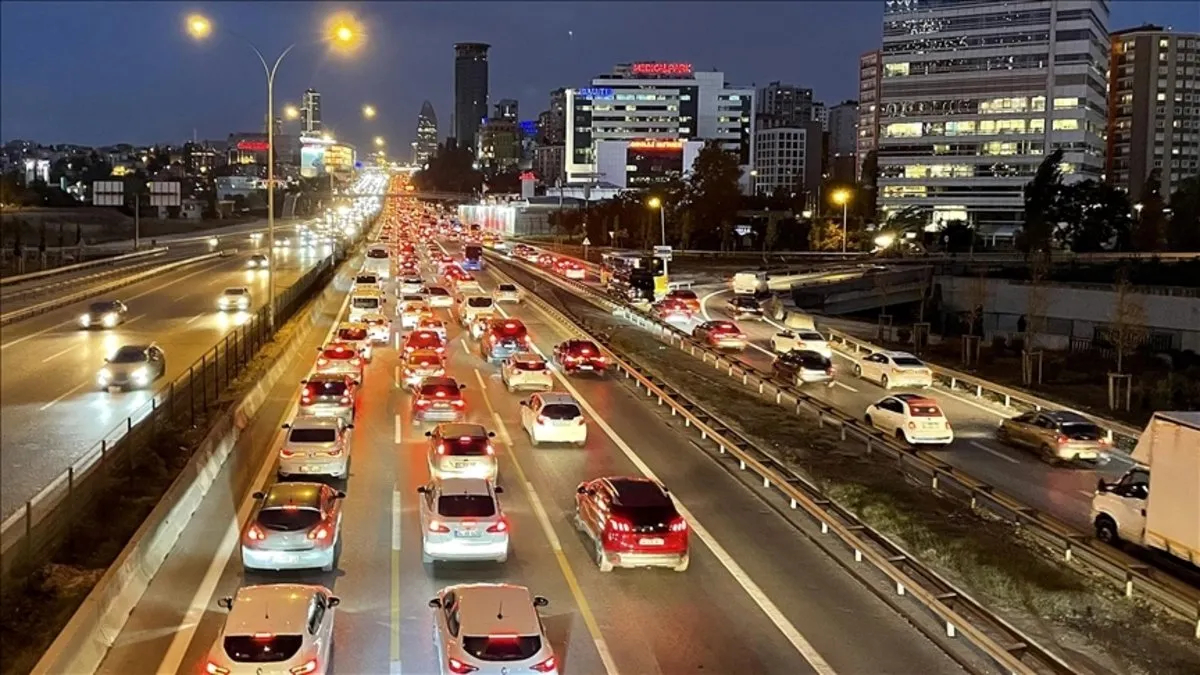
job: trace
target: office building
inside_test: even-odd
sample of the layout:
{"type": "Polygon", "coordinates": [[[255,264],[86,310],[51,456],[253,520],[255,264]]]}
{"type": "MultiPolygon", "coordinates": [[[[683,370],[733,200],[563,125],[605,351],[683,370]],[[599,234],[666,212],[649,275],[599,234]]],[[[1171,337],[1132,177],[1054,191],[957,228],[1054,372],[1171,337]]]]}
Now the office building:
{"type": "Polygon", "coordinates": [[[534,148],[533,153],[532,170],[539,180],[546,185],[554,185],[564,180],[565,156],[565,145],[539,145],[534,148]]]}
{"type": "Polygon", "coordinates": [[[826,165],[833,180],[843,183],[854,182],[856,175],[857,155],[857,147],[858,101],[843,101],[829,109],[826,131],[828,135],[826,165]]]}
{"type": "Polygon", "coordinates": [[[959,219],[994,237],[1012,236],[1023,222],[1023,189],[1047,154],[1060,147],[1065,153],[1061,166],[1065,182],[1101,178],[1104,162],[1109,0],[1024,0],[999,3],[992,0],[939,0],[935,2],[888,2],[884,9],[878,158],[879,164],[879,205],[886,211],[915,206],[927,212],[934,226],[959,219]]]}
{"type": "Polygon", "coordinates": [[[301,136],[319,136],[323,130],[321,111],[321,100],[320,95],[316,90],[309,88],[304,92],[300,110],[301,136]]]}
{"type": "MultiPolygon", "coordinates": [[[[598,161],[599,145],[605,142],[659,141],[679,144],[653,152],[683,152],[690,140],[715,140],[726,150],[736,154],[743,169],[742,184],[744,190],[749,191],[749,171],[753,163],[754,89],[727,86],[722,72],[695,72],[688,63],[641,62],[617,65],[613,72],[592,78],[590,87],[566,90],[566,170],[568,182],[591,182],[596,179],[613,184],[622,184],[626,178],[615,175],[601,175],[598,161]]],[[[619,155],[620,149],[607,150],[619,155]]]]}
{"type": "Polygon", "coordinates": [[[755,111],[761,119],[761,126],[796,127],[814,119],[813,105],[814,107],[813,90],[775,81],[757,89],[755,111]]]}
{"type": "Polygon", "coordinates": [[[520,127],[515,115],[517,102],[507,99],[497,104],[493,116],[485,121],[478,129],[476,157],[480,167],[488,174],[492,175],[516,168],[521,160],[520,127]]]}
{"type": "Polygon", "coordinates": [[[431,157],[436,153],[438,145],[438,123],[436,114],[430,101],[426,100],[423,103],[417,119],[416,136],[413,146],[413,161],[416,166],[425,166],[431,157]]]}
{"type": "Polygon", "coordinates": [[[881,64],[882,54],[879,49],[860,55],[859,78],[859,99],[856,150],[857,157],[855,171],[857,180],[861,181],[862,161],[872,152],[877,150],[879,122],[879,102],[881,95],[882,69],[881,64]]]}
{"type": "Polygon", "coordinates": [[[458,147],[472,150],[476,149],[476,137],[480,126],[488,116],[489,94],[488,43],[458,43],[454,45],[455,51],[455,109],[453,126],[458,147]]]}
{"type": "Polygon", "coordinates": [[[823,133],[818,122],[812,121],[796,126],[757,129],[755,133],[755,174],[753,178],[755,194],[769,196],[779,192],[787,194],[815,191],[820,183],[822,172],[823,133]]]}
{"type": "Polygon", "coordinates": [[[814,101],[812,107],[812,121],[820,122],[822,130],[828,131],[828,116],[829,112],[824,102],[814,101]]]}
{"type": "Polygon", "coordinates": [[[494,107],[493,117],[509,120],[516,122],[519,118],[518,109],[518,101],[506,98],[499,101],[494,107]]]}
{"type": "Polygon", "coordinates": [[[1127,190],[1135,203],[1141,200],[1146,182],[1157,170],[1159,194],[1168,200],[1182,180],[1200,173],[1200,33],[1175,33],[1158,26],[1148,25],[1112,33],[1109,75],[1107,178],[1112,184],[1127,190]]]}
{"type": "Polygon", "coordinates": [[[566,91],[563,87],[551,92],[549,109],[538,115],[538,143],[544,145],[560,145],[565,142],[566,132],[566,91]]]}

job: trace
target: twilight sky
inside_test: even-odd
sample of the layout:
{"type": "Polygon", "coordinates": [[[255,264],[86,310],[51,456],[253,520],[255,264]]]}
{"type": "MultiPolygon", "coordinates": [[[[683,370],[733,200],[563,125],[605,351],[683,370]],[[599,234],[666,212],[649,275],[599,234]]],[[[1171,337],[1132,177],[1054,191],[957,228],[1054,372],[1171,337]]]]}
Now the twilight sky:
{"type": "MultiPolygon", "coordinates": [[[[880,45],[882,0],[746,2],[378,2],[349,3],[288,2],[22,2],[0,1],[0,141],[21,138],[47,143],[181,142],[192,137],[222,139],[234,131],[261,131],[266,108],[265,75],[251,49],[221,28],[244,34],[271,59],[290,44],[317,36],[322,18],[339,9],[351,9],[366,25],[370,39],[353,57],[327,55],[319,46],[298,46],[282,63],[276,82],[276,109],[298,101],[303,90],[311,86],[323,93],[323,120],[340,138],[364,147],[373,135],[384,135],[394,155],[406,160],[422,100],[433,101],[443,138],[449,129],[453,97],[453,42],[490,42],[490,97],[518,99],[522,119],[531,119],[548,104],[548,91],[559,86],[578,87],[616,63],[642,60],[687,61],[699,69],[722,69],[730,82],[745,85],[780,80],[814,88],[817,98],[831,104],[857,96],[857,56],[880,45]],[[194,10],[212,17],[215,35],[205,43],[194,43],[183,30],[183,18],[194,10]],[[380,113],[373,121],[362,120],[359,108],[369,101],[380,113]]],[[[1200,5],[1194,0],[1113,0],[1110,27],[1115,30],[1149,22],[1200,32],[1200,5]]]]}

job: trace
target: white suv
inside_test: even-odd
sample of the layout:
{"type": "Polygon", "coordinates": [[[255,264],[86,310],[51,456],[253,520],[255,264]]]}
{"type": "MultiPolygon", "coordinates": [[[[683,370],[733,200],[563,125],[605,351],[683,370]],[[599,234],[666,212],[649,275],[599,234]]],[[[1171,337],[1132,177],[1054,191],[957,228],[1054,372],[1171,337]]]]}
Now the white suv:
{"type": "Polygon", "coordinates": [[[417,488],[420,495],[420,518],[422,529],[422,558],[425,563],[437,561],[469,561],[484,560],[503,563],[508,559],[509,543],[509,527],[496,496],[504,490],[482,478],[445,478],[417,488]]]}
{"type": "Polygon", "coordinates": [[[503,360],[501,367],[501,379],[509,392],[528,389],[544,391],[548,391],[553,388],[553,381],[551,373],[545,360],[538,354],[531,352],[518,352],[503,360]]]}
{"type": "Polygon", "coordinates": [[[506,675],[510,673],[538,673],[542,675],[558,675],[558,664],[537,609],[549,605],[548,599],[540,596],[532,596],[526,587],[509,584],[464,584],[444,588],[428,603],[434,614],[435,640],[439,661],[439,671],[443,673],[471,673],[475,675],[506,675]]]}
{"type": "Polygon", "coordinates": [[[205,665],[200,671],[213,675],[254,675],[266,672],[263,664],[269,664],[270,672],[322,675],[328,672],[333,638],[334,610],[341,600],[321,585],[280,583],[248,586],[238,589],[236,595],[221,598],[217,603],[229,611],[216,641],[209,651],[205,665]]]}

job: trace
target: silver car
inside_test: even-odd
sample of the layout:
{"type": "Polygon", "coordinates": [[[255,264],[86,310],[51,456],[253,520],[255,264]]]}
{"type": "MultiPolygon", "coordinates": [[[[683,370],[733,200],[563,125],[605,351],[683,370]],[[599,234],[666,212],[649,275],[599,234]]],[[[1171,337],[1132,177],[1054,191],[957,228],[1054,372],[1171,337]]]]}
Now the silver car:
{"type": "Polygon", "coordinates": [[[500,283],[493,292],[492,296],[495,303],[520,303],[522,300],[522,295],[520,290],[515,284],[509,283],[500,283]]]}
{"type": "Polygon", "coordinates": [[[291,423],[282,425],[288,432],[279,451],[278,473],[282,477],[297,475],[319,475],[343,478],[347,476],[348,470],[353,424],[347,424],[339,417],[313,416],[296,416],[291,423]]]}
{"type": "Polygon", "coordinates": [[[250,309],[252,300],[249,288],[245,287],[231,287],[223,290],[217,301],[217,306],[220,311],[246,311],[250,309]]]}
{"type": "Polygon", "coordinates": [[[321,483],[299,482],[280,482],[273,485],[264,492],[257,492],[253,495],[256,500],[255,510],[242,533],[241,554],[245,570],[285,570],[319,568],[326,572],[334,570],[341,548],[340,529],[342,518],[342,505],[345,494],[321,483]]]}
{"type": "Polygon", "coordinates": [[[504,490],[482,478],[447,478],[418,488],[422,531],[422,562],[487,560],[502,563],[507,560],[509,548],[509,527],[496,496],[504,490]]]}
{"type": "Polygon", "coordinates": [[[548,391],[553,388],[553,381],[551,373],[545,360],[538,354],[531,352],[517,352],[503,361],[501,365],[501,379],[508,391],[527,390],[548,391]]]}
{"type": "Polygon", "coordinates": [[[491,442],[495,434],[486,430],[482,425],[465,423],[441,423],[425,435],[430,439],[427,455],[429,474],[435,480],[455,477],[478,478],[495,481],[498,469],[495,449],[491,442]]]}
{"type": "Polygon", "coordinates": [[[127,345],[120,348],[111,356],[105,359],[105,366],[101,368],[97,376],[97,383],[102,390],[117,388],[123,390],[144,388],[166,373],[165,353],[154,343],[143,345],[127,345]]]}
{"type": "Polygon", "coordinates": [[[351,376],[332,373],[323,374],[317,373],[301,381],[300,401],[297,414],[303,416],[339,417],[346,423],[352,422],[356,411],[357,385],[351,376]]]}
{"type": "Polygon", "coordinates": [[[509,584],[463,584],[444,588],[428,604],[434,613],[435,639],[441,673],[470,673],[474,675],[511,675],[523,674],[558,675],[559,666],[537,610],[550,604],[545,597],[531,595],[527,587],[509,584]]]}
{"type": "Polygon", "coordinates": [[[426,288],[426,298],[429,305],[434,308],[449,308],[453,306],[453,297],[448,290],[440,286],[430,286],[426,288]]]}

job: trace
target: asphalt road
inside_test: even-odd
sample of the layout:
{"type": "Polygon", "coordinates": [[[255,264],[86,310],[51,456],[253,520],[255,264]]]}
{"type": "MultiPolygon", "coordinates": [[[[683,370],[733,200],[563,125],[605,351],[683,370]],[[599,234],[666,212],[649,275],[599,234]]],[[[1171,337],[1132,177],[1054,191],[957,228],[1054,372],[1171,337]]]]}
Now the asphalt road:
{"type": "MultiPolygon", "coordinates": [[[[103,438],[115,438],[118,425],[152,398],[152,390],[111,393],[98,390],[95,378],[104,358],[123,345],[157,341],[167,355],[167,375],[154,383],[154,393],[167,385],[251,314],[218,312],[215,303],[220,290],[229,286],[250,286],[255,310],[266,302],[267,273],[245,270],[248,251],[240,255],[189,265],[156,278],[117,290],[110,296],[125,301],[131,311],[126,323],[111,330],[81,330],[76,319],[89,302],[101,299],[100,295],[0,329],[0,518],[6,517],[103,438]]],[[[281,293],[320,258],[290,251],[278,264],[277,291],[281,293]]]]}
{"type": "MultiPolygon", "coordinates": [[[[334,670],[340,673],[437,673],[427,602],[441,586],[466,581],[502,581],[523,584],[552,600],[543,617],[564,673],[665,673],[955,673],[958,667],[907,623],[846,574],[742,484],[664,423],[656,409],[615,380],[572,378],[559,384],[582,402],[591,427],[586,449],[532,448],[518,424],[520,395],[505,392],[494,366],[486,365],[458,326],[451,326],[449,373],[465,384],[469,418],[497,432],[503,504],[512,524],[512,552],[504,565],[422,565],[415,488],[427,480],[424,456],[427,425],[409,424],[410,395],[395,383],[397,358],[392,347],[377,350],[367,373],[355,431],[342,534],[344,546],[338,571],[328,573],[244,576],[236,550],[238,500],[232,498],[225,477],[205,501],[133,614],[100,672],[198,672],[224,618],[214,601],[245,583],[299,580],[324,583],[342,598],[335,625],[334,670]],[[693,529],[691,568],[683,573],[661,570],[620,570],[601,575],[570,521],[576,484],[596,476],[648,472],[664,480],[685,509],[693,529]]],[[[277,444],[280,418],[290,413],[306,363],[275,389],[245,442],[277,444]]],[[[536,346],[545,353],[568,334],[526,304],[511,311],[527,323],[536,346]]],[[[487,289],[492,276],[486,271],[478,275],[487,289]]]]}

